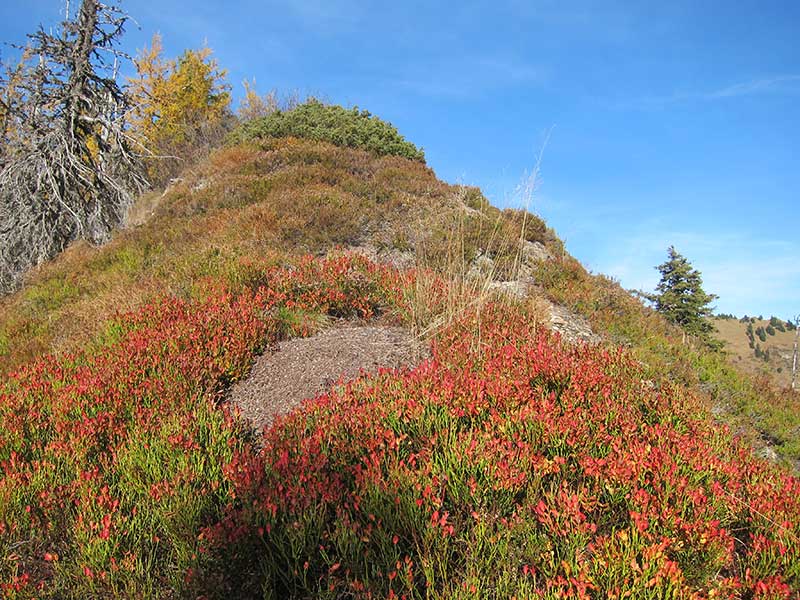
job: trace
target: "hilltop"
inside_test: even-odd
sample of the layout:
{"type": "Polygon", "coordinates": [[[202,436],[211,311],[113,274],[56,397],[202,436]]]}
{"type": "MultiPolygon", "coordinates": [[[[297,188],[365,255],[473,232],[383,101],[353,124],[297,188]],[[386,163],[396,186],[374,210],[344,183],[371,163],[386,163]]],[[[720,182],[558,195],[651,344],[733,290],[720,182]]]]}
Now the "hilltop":
{"type": "Polygon", "coordinates": [[[8,376],[0,396],[0,554],[0,589],[7,597],[260,597],[793,598],[800,584],[800,481],[791,473],[800,455],[800,400],[740,375],[721,354],[683,340],[682,333],[606,277],[587,272],[540,217],[525,211],[494,208],[478,189],[440,182],[417,149],[391,133],[392,145],[382,146],[373,135],[333,136],[250,126],[161,189],[140,197],[125,227],[103,246],[75,243],[0,303],[0,366],[8,376]],[[258,435],[227,401],[231,386],[247,377],[258,354],[274,352],[281,341],[318,332],[330,323],[377,320],[409,331],[431,354],[418,364],[363,375],[306,402],[258,435]]]}

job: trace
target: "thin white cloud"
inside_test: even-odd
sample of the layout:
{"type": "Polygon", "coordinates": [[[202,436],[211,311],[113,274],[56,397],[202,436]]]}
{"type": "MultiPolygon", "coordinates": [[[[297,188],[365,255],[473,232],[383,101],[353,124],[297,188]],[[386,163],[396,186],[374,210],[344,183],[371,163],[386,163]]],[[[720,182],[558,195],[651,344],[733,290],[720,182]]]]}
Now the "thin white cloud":
{"type": "Polygon", "coordinates": [[[733,84],[716,89],[706,90],[680,91],[672,94],[660,96],[649,96],[638,98],[620,103],[619,107],[625,109],[635,108],[644,109],[662,108],[669,105],[693,102],[707,102],[761,94],[794,94],[800,92],[800,74],[784,74],[775,76],[763,77],[733,84]]]}
{"type": "Polygon", "coordinates": [[[711,92],[701,96],[709,100],[742,96],[771,92],[793,92],[800,91],[800,75],[782,75],[780,76],[763,78],[736,84],[711,92]]]}

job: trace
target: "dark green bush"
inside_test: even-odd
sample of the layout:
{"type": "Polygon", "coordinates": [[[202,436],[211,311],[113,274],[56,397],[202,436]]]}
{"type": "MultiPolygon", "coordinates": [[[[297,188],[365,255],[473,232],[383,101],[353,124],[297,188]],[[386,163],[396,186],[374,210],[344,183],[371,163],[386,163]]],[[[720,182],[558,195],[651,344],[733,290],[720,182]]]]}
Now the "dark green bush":
{"type": "Polygon", "coordinates": [[[764,342],[766,341],[767,337],[766,333],[763,327],[758,327],[755,331],[756,334],[761,341],[764,342]]]}
{"type": "Polygon", "coordinates": [[[770,321],[770,325],[772,325],[777,331],[784,332],[786,331],[785,325],[783,321],[775,317],[772,317],[770,321]]]}
{"type": "Polygon", "coordinates": [[[776,332],[775,328],[771,325],[768,325],[766,328],[766,333],[771,336],[774,336],[776,332]]]}
{"type": "Polygon", "coordinates": [[[232,133],[229,139],[230,143],[241,143],[266,138],[295,137],[327,142],[340,146],[367,150],[381,156],[394,155],[425,163],[424,152],[403,138],[394,126],[356,107],[349,110],[337,105],[327,105],[315,100],[310,100],[288,111],[277,111],[265,117],[252,120],[241,125],[232,133]]]}

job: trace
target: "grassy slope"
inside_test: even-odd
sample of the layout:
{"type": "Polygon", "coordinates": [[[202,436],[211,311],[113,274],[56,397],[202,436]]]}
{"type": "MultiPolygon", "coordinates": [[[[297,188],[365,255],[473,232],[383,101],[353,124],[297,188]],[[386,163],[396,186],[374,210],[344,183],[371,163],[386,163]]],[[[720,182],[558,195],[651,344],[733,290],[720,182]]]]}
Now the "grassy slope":
{"type": "MultiPolygon", "coordinates": [[[[749,373],[756,375],[768,374],[778,386],[787,387],[791,384],[791,364],[792,350],[795,337],[795,331],[776,331],[774,336],[767,335],[766,341],[762,342],[756,337],[756,341],[764,351],[770,350],[770,360],[766,361],[755,357],[754,350],[749,347],[749,342],[746,331],[747,324],[734,319],[714,319],[714,325],[718,331],[718,337],[724,342],[734,364],[749,373]]],[[[769,324],[769,320],[756,320],[753,324],[753,330],[759,327],[766,328],[769,324]]]]}
{"type": "MultiPolygon", "coordinates": [[[[411,251],[431,266],[462,276],[480,247],[496,259],[497,278],[513,276],[523,213],[498,210],[490,206],[477,189],[446,185],[422,163],[395,157],[381,157],[317,142],[287,139],[223,149],[185,174],[183,180],[164,194],[143,198],[134,220],[143,223],[120,233],[110,244],[97,249],[79,243],[32,277],[23,291],[0,301],[0,373],[45,352],[63,352],[102,338],[105,320],[118,312],[130,310],[163,293],[192,299],[199,277],[218,276],[235,285],[251,285],[248,262],[266,260],[277,265],[295,252],[323,252],[331,247],[369,243],[378,248],[411,251]]],[[[800,462],[800,401],[796,394],[774,392],[767,382],[738,374],[721,356],[682,346],[664,321],[606,278],[589,274],[564,252],[560,242],[537,217],[525,220],[525,238],[545,242],[559,259],[536,267],[536,277],[544,294],[588,317],[598,331],[605,333],[611,342],[632,347],[651,371],[695,386],[704,393],[713,412],[758,445],[768,440],[785,459],[800,462]]]]}
{"type": "MultiPolygon", "coordinates": [[[[252,353],[283,335],[302,334],[308,313],[366,316],[390,308],[408,319],[415,273],[402,274],[347,257],[297,263],[291,270],[253,266],[261,285],[255,292],[209,280],[196,301],[167,298],[121,318],[98,350],[37,362],[15,374],[0,398],[0,556],[0,592],[5,598],[61,597],[432,598],[791,598],[800,583],[800,480],[754,458],[711,421],[689,389],[660,379],[647,381],[642,366],[629,353],[563,345],[543,331],[524,305],[485,304],[437,332],[433,359],[412,372],[382,373],[315,400],[270,430],[263,452],[217,401],[228,383],[245,373],[252,353]]],[[[448,282],[440,279],[432,306],[446,311],[448,282]]]]}
{"type": "MultiPolygon", "coordinates": [[[[368,242],[379,248],[416,249],[444,267],[453,245],[452,232],[458,230],[459,258],[471,259],[479,247],[494,250],[499,269],[508,268],[513,258],[505,241],[519,239],[521,222],[517,214],[501,212],[489,206],[477,190],[442,184],[424,164],[395,157],[376,158],[367,153],[307,141],[285,140],[225,149],[184,175],[184,180],[159,198],[156,194],[143,199],[135,211],[144,223],[120,232],[111,243],[96,249],[80,242],[31,277],[24,290],[0,301],[0,373],[44,352],[60,352],[88,342],[101,332],[102,322],[116,312],[130,310],[155,295],[165,293],[187,298],[194,296],[196,281],[203,276],[220,276],[235,284],[247,283],[247,261],[265,260],[278,263],[293,252],[319,253],[336,246],[347,246],[368,242]],[[467,214],[461,209],[465,203],[480,209],[467,214]],[[153,218],[143,219],[141,214],[151,212],[153,218]]],[[[557,243],[540,220],[533,218],[526,223],[527,237],[557,243]]]]}
{"type": "MultiPolygon", "coordinates": [[[[798,456],[798,397],[775,395],[732,371],[722,357],[681,345],[675,331],[606,278],[590,275],[568,255],[535,267],[541,292],[587,316],[595,328],[631,354],[616,359],[601,350],[571,353],[546,336],[536,337],[523,306],[492,321],[491,310],[461,331],[441,329],[439,368],[342,397],[348,419],[330,422],[331,412],[310,413],[277,437],[267,456],[256,457],[236,424],[211,410],[220,390],[245,371],[250,353],[302,323],[305,310],[336,314],[393,306],[411,320],[419,302],[447,304],[450,286],[435,284],[419,299],[420,285],[378,274],[366,266],[273,273],[269,264],[293,264],[292,254],[367,241],[377,246],[416,250],[440,268],[471,259],[479,248],[491,248],[501,277],[512,270],[515,253],[508,240],[520,239],[520,215],[489,208],[479,193],[441,183],[423,164],[292,140],[222,150],[156,203],[155,217],[98,250],[78,245],[33,277],[31,283],[0,306],[6,371],[47,350],[63,355],[54,367],[42,362],[14,378],[4,397],[0,540],[15,559],[2,565],[2,578],[10,587],[56,581],[50,595],[164,594],[172,587],[223,589],[232,581],[302,596],[330,583],[333,595],[371,589],[381,596],[395,578],[418,592],[430,581],[438,597],[470,596],[473,584],[491,596],[493,584],[476,573],[463,580],[452,579],[471,559],[461,550],[501,542],[526,554],[486,563],[487,570],[503,569],[505,591],[577,594],[587,582],[607,595],[629,591],[643,598],[655,577],[654,598],[667,589],[700,592],[743,589],[745,597],[785,597],[786,582],[798,583],[797,481],[738,450],[724,430],[709,426],[709,407],[732,423],[770,432],[788,458],[798,456]],[[376,503],[394,485],[410,506],[394,516],[411,519],[381,533],[375,572],[357,572],[355,557],[375,515],[351,505],[334,511],[341,477],[360,503],[364,492],[376,503]],[[406,402],[411,391],[425,407],[425,420],[412,427],[387,413],[379,424],[410,444],[399,455],[375,446],[373,415],[363,422],[360,406],[406,402]],[[308,506],[306,495],[271,497],[255,484],[285,469],[289,460],[298,460],[299,490],[315,484],[322,502],[308,506]],[[471,447],[470,436],[496,455],[502,470],[492,472],[477,454],[474,473],[453,471],[450,435],[471,447]],[[280,444],[320,444],[320,435],[329,447],[354,451],[337,457],[335,469],[285,456],[280,444]],[[519,444],[531,444],[537,477],[518,473],[519,444]],[[253,582],[252,546],[276,542],[253,582]],[[277,513],[242,512],[241,498],[250,494],[266,511],[274,502],[277,513]],[[337,540],[328,549],[306,546],[322,529],[337,540]],[[431,392],[456,383],[469,393],[441,398],[431,392]],[[579,537],[561,543],[563,523],[580,526],[579,537]],[[520,381],[533,390],[529,405],[517,405],[520,381]],[[156,463],[135,449],[143,442],[159,451],[156,463]],[[651,449],[665,444],[655,463],[636,461],[651,449]],[[660,541],[641,516],[672,532],[660,541]],[[620,410],[626,415],[622,432],[606,430],[620,410]],[[477,483],[484,499],[476,505],[463,494],[477,483]],[[131,316],[105,321],[120,309],[137,309],[131,316]],[[244,560],[242,571],[224,572],[225,565],[244,560]],[[538,376],[514,370],[520,360],[538,376]],[[150,398],[144,415],[138,410],[139,398],[150,398]],[[89,343],[87,354],[64,354],[89,343]],[[277,300],[261,286],[288,294],[277,300]],[[543,346],[553,348],[547,359],[537,357],[543,346]],[[722,496],[719,486],[730,486],[735,496],[722,496]],[[691,505],[675,510],[691,491],[691,505]],[[265,526],[281,530],[264,539],[265,526]],[[135,517],[138,503],[151,512],[135,517]],[[362,536],[351,540],[348,523],[362,536]],[[280,277],[301,280],[286,287],[280,277]],[[166,293],[167,302],[146,303],[166,293]],[[204,417],[190,428],[191,414],[204,417]]],[[[526,236],[561,247],[536,219],[526,236]]]]}

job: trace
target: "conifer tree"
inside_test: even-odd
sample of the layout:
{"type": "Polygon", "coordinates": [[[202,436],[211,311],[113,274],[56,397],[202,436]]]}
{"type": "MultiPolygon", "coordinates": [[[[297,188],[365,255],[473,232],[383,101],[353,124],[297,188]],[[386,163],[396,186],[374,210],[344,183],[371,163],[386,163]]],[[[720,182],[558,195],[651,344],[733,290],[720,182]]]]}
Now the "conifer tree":
{"type": "Polygon", "coordinates": [[[702,287],[702,278],[700,272],[693,268],[687,259],[670,246],[668,250],[668,260],[655,268],[662,274],[655,293],[640,293],[643,297],[652,302],[656,310],[665,316],[669,321],[678,325],[684,330],[684,342],[687,335],[694,336],[712,346],[717,345],[711,337],[714,327],[708,318],[712,315],[713,307],[709,306],[718,296],[706,293],[702,287]]]}

